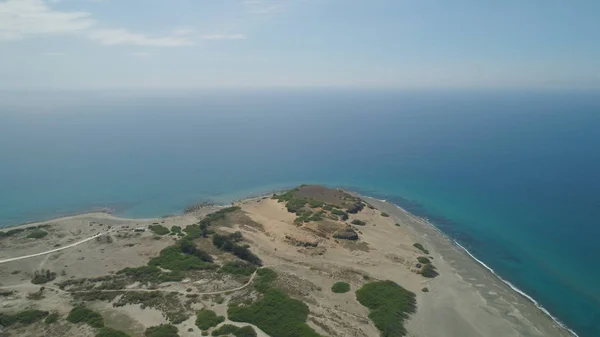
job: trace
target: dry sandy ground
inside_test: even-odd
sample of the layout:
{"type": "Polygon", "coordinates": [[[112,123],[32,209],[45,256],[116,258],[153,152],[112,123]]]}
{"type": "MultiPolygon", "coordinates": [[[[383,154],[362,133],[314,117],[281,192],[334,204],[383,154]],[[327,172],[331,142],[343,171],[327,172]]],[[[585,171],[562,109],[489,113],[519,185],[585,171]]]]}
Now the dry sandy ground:
{"type": "MultiPolygon", "coordinates": [[[[456,247],[426,222],[407,213],[390,204],[368,198],[364,200],[381,210],[366,208],[348,220],[359,219],[367,222],[367,226],[353,226],[361,238],[355,242],[335,239],[312,230],[294,225],[295,215],[287,212],[284,205],[268,198],[254,198],[237,202],[242,209],[259,226],[242,221],[230,228],[219,229],[229,231],[240,230],[251,246],[251,250],[280,275],[276,283],[293,297],[304,300],[310,307],[308,324],[324,336],[380,336],[378,332],[368,319],[368,310],[357,302],[353,292],[373,279],[394,281],[417,295],[417,313],[413,314],[407,324],[409,335],[415,337],[570,336],[527,300],[513,291],[456,247]],[[440,274],[437,278],[427,279],[416,273],[417,257],[424,255],[412,245],[418,241],[427,248],[440,274]],[[344,294],[335,294],[329,289],[338,280],[350,283],[352,291],[344,294]],[[318,243],[317,247],[299,246],[297,242],[318,243]],[[383,217],[380,210],[387,212],[391,217],[383,217]],[[426,294],[420,290],[425,286],[430,290],[426,294]]],[[[0,259],[41,252],[81,240],[109,226],[118,231],[111,234],[113,241],[96,240],[56,253],[0,265],[0,286],[17,290],[22,294],[36,291],[40,287],[29,283],[33,271],[45,268],[58,272],[57,282],[65,279],[108,275],[123,268],[143,265],[165,247],[173,243],[174,238],[167,235],[156,241],[151,233],[131,233],[132,228],[158,222],[167,227],[177,225],[182,227],[197,222],[201,214],[197,214],[161,219],[123,219],[100,213],[51,220],[48,237],[38,240],[22,238],[0,239],[0,259]],[[118,233],[122,226],[130,226],[118,233]]],[[[115,308],[105,301],[91,304],[112,326],[139,337],[145,328],[167,322],[160,311],[131,305],[115,308]]],[[[44,300],[33,302],[21,296],[1,299],[0,312],[11,312],[32,308],[59,312],[66,316],[72,305],[70,294],[47,288],[44,300]]],[[[93,331],[85,326],[65,323],[52,326],[52,331],[40,324],[34,330],[18,331],[14,336],[65,336],[93,336],[93,331]]],[[[199,292],[236,288],[241,283],[206,280],[192,284],[199,292]]],[[[221,315],[226,315],[227,301],[237,293],[226,296],[225,303],[203,302],[196,308],[207,307],[221,315]]],[[[199,336],[193,317],[179,325],[181,336],[199,336]]],[[[165,289],[183,292],[190,283],[169,284],[165,289]]],[[[260,337],[268,336],[255,327],[260,337]]]]}

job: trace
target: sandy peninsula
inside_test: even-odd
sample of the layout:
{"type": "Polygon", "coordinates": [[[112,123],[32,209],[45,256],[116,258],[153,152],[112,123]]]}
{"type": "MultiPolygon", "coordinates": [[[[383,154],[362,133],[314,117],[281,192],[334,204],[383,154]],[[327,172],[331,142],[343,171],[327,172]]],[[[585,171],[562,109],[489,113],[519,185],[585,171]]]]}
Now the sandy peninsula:
{"type": "Polygon", "coordinates": [[[184,215],[157,219],[124,219],[104,213],[90,213],[4,229],[0,242],[0,326],[0,336],[153,336],[150,329],[161,325],[174,327],[178,336],[220,335],[215,330],[227,324],[253,330],[256,336],[286,337],[273,334],[279,327],[260,319],[259,315],[239,314],[245,310],[269,310],[256,304],[277,293],[292,306],[306,307],[309,311],[295,323],[306,336],[380,336],[381,332],[369,315],[370,309],[357,299],[356,291],[373,282],[392,281],[410,293],[416,301],[416,311],[408,313],[404,323],[405,333],[397,331],[397,336],[432,337],[529,336],[562,337],[573,336],[534,305],[480,265],[427,222],[391,204],[339,190],[303,185],[288,196],[252,198],[233,203],[229,208],[206,206],[184,215]],[[73,308],[82,306],[100,315],[103,327],[84,322],[73,322],[73,308]],[[32,309],[39,312],[31,321],[14,318],[26,311],[33,316],[32,309]],[[331,287],[338,283],[348,284],[349,291],[334,292],[331,287]],[[427,276],[424,271],[430,263],[435,274],[427,276]],[[24,229],[7,236],[7,230],[24,229]],[[118,332],[123,334],[101,335],[101,332],[118,332]],[[208,319],[210,310],[217,318],[208,319]]]}

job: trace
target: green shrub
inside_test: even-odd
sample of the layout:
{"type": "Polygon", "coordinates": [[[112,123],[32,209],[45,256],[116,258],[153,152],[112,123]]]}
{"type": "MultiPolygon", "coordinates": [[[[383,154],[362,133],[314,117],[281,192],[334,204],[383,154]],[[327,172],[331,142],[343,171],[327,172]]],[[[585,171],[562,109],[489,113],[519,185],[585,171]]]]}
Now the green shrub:
{"type": "Polygon", "coordinates": [[[348,283],[344,282],[336,282],[331,288],[332,292],[337,293],[345,293],[349,291],[350,290],[350,286],[348,283]]]}
{"type": "Polygon", "coordinates": [[[291,213],[296,213],[306,206],[307,200],[303,199],[292,199],[286,203],[286,209],[291,213]]]}
{"type": "Polygon", "coordinates": [[[333,209],[333,205],[329,204],[325,204],[322,208],[324,210],[331,211],[333,209]]]}
{"type": "Polygon", "coordinates": [[[429,290],[427,287],[425,287],[421,289],[421,291],[426,293],[430,291],[429,290]]]}
{"type": "Polygon", "coordinates": [[[210,333],[206,330],[203,330],[201,333],[202,336],[208,336],[209,334],[210,333]]]}
{"type": "Polygon", "coordinates": [[[197,316],[195,324],[201,330],[206,330],[216,326],[223,322],[226,319],[222,316],[218,316],[215,312],[211,310],[204,309],[197,312],[197,316]]]}
{"type": "Polygon", "coordinates": [[[123,332],[111,328],[105,327],[104,327],[94,336],[97,337],[129,337],[129,335],[123,332]]]}
{"type": "Polygon", "coordinates": [[[267,334],[271,336],[284,337],[322,337],[310,327],[306,323],[309,311],[307,306],[301,301],[291,298],[281,291],[277,289],[270,288],[266,290],[263,297],[256,302],[249,305],[239,306],[230,306],[228,310],[228,317],[233,321],[250,323],[255,325],[267,334]]]}
{"type": "Polygon", "coordinates": [[[396,223],[395,226],[399,227],[402,226],[398,223],[396,223]]]}
{"type": "Polygon", "coordinates": [[[150,225],[149,228],[151,231],[158,235],[165,235],[170,233],[170,230],[164,226],[160,225],[156,224],[158,225],[150,225]]]}
{"type": "Polygon", "coordinates": [[[417,258],[418,262],[419,262],[423,264],[430,264],[431,262],[427,257],[421,256],[417,258]]]}
{"type": "Polygon", "coordinates": [[[130,268],[126,268],[121,270],[117,272],[117,276],[121,274],[131,277],[133,281],[139,282],[143,284],[154,283],[173,282],[180,281],[184,279],[184,275],[179,271],[168,272],[164,272],[159,268],[155,266],[141,266],[143,267],[130,268]]]}
{"type": "Polygon", "coordinates": [[[98,313],[92,310],[82,306],[75,306],[70,312],[66,319],[72,323],[85,323],[95,328],[101,328],[104,326],[104,322],[102,316],[98,313]]]}
{"type": "Polygon", "coordinates": [[[236,326],[230,324],[226,324],[212,331],[211,335],[214,336],[218,336],[234,334],[234,332],[237,332],[239,328],[236,326]]]}
{"type": "Polygon", "coordinates": [[[254,285],[258,292],[264,292],[269,289],[272,282],[277,278],[277,274],[274,270],[267,268],[262,268],[257,271],[257,274],[254,280],[254,285]]]}
{"type": "Polygon", "coordinates": [[[178,332],[178,328],[172,325],[168,324],[160,324],[162,325],[147,328],[144,334],[147,337],[179,337],[178,332]]]}
{"type": "Polygon", "coordinates": [[[412,245],[421,251],[425,254],[429,254],[429,251],[423,247],[420,243],[416,243],[412,245]]]}
{"type": "Polygon", "coordinates": [[[48,235],[48,232],[45,231],[40,229],[34,229],[27,235],[27,239],[28,238],[38,239],[43,238],[48,235]]]}
{"type": "Polygon", "coordinates": [[[335,208],[331,210],[331,213],[340,217],[340,219],[344,221],[347,220],[348,220],[348,213],[347,213],[344,211],[335,208]]]}
{"type": "Polygon", "coordinates": [[[58,313],[53,313],[49,315],[48,315],[45,320],[45,324],[52,324],[58,321],[59,315],[58,313]]]}
{"type": "Polygon", "coordinates": [[[366,284],[356,291],[357,300],[363,305],[369,309],[369,318],[381,333],[381,336],[386,336],[393,337],[406,335],[406,330],[404,326],[404,321],[408,318],[409,314],[416,312],[416,303],[415,294],[403,288],[397,284],[391,281],[379,281],[366,284]]]}
{"type": "Polygon", "coordinates": [[[361,226],[365,226],[367,224],[365,223],[367,222],[356,219],[354,219],[351,223],[355,225],[361,226]]]}
{"type": "Polygon", "coordinates": [[[171,231],[172,234],[181,234],[182,229],[181,228],[180,226],[172,226],[171,231]]]}
{"type": "Polygon", "coordinates": [[[308,203],[311,208],[319,208],[325,205],[324,204],[324,203],[320,201],[312,199],[307,201],[309,202],[308,203]]]}
{"type": "Polygon", "coordinates": [[[257,268],[256,266],[251,264],[239,261],[234,261],[232,262],[228,262],[223,265],[220,270],[225,273],[236,275],[241,275],[248,276],[252,275],[257,268]]]}
{"type": "Polygon", "coordinates": [[[359,212],[364,208],[364,204],[361,202],[357,202],[347,208],[347,212],[353,214],[355,214],[359,212]]]}
{"type": "Polygon", "coordinates": [[[36,271],[35,270],[34,275],[31,281],[34,284],[43,284],[51,281],[55,279],[56,277],[56,273],[49,271],[51,270],[41,269],[43,270],[36,271]]]}
{"type": "Polygon", "coordinates": [[[436,271],[436,267],[431,264],[425,264],[419,273],[423,276],[427,278],[434,278],[440,274],[436,271]]]}
{"type": "Polygon", "coordinates": [[[0,313],[0,326],[7,327],[16,324],[21,324],[26,325],[34,323],[49,315],[48,311],[33,310],[26,310],[16,314],[12,314],[0,313]]]}
{"type": "Polygon", "coordinates": [[[250,326],[245,326],[241,328],[240,328],[235,332],[233,333],[235,337],[256,337],[257,335],[256,331],[250,326]]]}
{"type": "Polygon", "coordinates": [[[381,216],[385,217],[389,217],[391,215],[387,214],[389,213],[381,212],[381,216]]]}
{"type": "Polygon", "coordinates": [[[263,264],[260,258],[254,254],[245,246],[240,245],[235,242],[241,241],[241,233],[237,232],[237,233],[226,235],[215,233],[213,236],[212,241],[214,246],[222,250],[230,252],[239,258],[246,261],[259,266],[263,264]]]}
{"type": "Polygon", "coordinates": [[[163,268],[176,271],[195,270],[204,270],[217,268],[212,263],[212,258],[206,253],[200,250],[188,251],[192,254],[185,253],[183,250],[193,246],[193,242],[185,240],[182,240],[181,244],[170,246],[163,249],[159,254],[159,256],[151,259],[148,264],[151,266],[159,266],[163,268]]]}

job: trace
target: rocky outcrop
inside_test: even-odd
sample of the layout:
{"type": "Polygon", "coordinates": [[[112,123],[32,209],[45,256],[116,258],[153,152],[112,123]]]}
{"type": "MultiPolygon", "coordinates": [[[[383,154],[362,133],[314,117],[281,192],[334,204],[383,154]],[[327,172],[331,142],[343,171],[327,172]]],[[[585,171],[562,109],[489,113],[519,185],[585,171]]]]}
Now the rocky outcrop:
{"type": "Polygon", "coordinates": [[[293,245],[301,247],[316,247],[318,246],[318,242],[317,240],[303,239],[291,236],[292,235],[286,235],[285,238],[286,242],[293,245]]]}
{"type": "Polygon", "coordinates": [[[353,241],[358,240],[359,237],[357,232],[353,229],[349,227],[336,231],[333,235],[333,237],[337,239],[347,240],[351,240],[353,241]]]}

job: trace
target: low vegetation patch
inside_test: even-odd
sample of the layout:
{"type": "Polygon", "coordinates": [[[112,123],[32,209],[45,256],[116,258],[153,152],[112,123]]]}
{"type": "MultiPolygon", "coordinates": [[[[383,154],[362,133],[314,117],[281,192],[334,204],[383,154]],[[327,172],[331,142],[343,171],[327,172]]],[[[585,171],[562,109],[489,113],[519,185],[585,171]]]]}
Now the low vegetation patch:
{"type": "Polygon", "coordinates": [[[431,262],[428,257],[421,256],[417,258],[418,262],[419,262],[423,264],[430,264],[431,262]]]}
{"type": "Polygon", "coordinates": [[[264,296],[256,302],[249,305],[233,305],[228,308],[228,317],[233,321],[250,323],[255,325],[266,333],[271,336],[284,337],[322,337],[310,327],[306,323],[309,311],[307,306],[301,301],[291,298],[280,290],[271,287],[264,292],[264,296]]]}
{"type": "Polygon", "coordinates": [[[171,231],[171,233],[177,235],[182,234],[182,230],[180,226],[172,226],[171,231]]]}
{"type": "Polygon", "coordinates": [[[164,226],[156,224],[157,225],[150,225],[149,228],[151,231],[158,235],[165,235],[170,233],[170,230],[164,226]]]}
{"type": "Polygon", "coordinates": [[[179,337],[178,332],[178,328],[175,326],[168,324],[161,324],[161,325],[153,327],[147,328],[144,334],[147,337],[179,337]]]}
{"type": "Polygon", "coordinates": [[[0,326],[7,327],[17,324],[27,325],[34,323],[40,320],[49,315],[48,311],[32,310],[27,310],[14,314],[0,313],[0,326]]]}
{"type": "Polygon", "coordinates": [[[67,317],[67,321],[75,324],[78,323],[85,323],[95,328],[100,328],[104,327],[104,323],[103,318],[100,314],[94,311],[83,306],[77,306],[72,309],[67,317]]]}
{"type": "Polygon", "coordinates": [[[335,209],[332,209],[331,213],[335,215],[340,217],[340,219],[344,221],[347,220],[348,220],[348,213],[345,212],[345,211],[334,208],[335,209]]]}
{"type": "Polygon", "coordinates": [[[348,283],[344,282],[336,282],[331,288],[332,292],[337,293],[345,293],[349,291],[350,290],[350,286],[348,283]]]}
{"type": "Polygon", "coordinates": [[[45,320],[45,324],[52,324],[58,321],[59,315],[58,313],[53,313],[49,315],[48,315],[45,320]]]}
{"type": "Polygon", "coordinates": [[[95,336],[96,337],[130,337],[129,335],[121,331],[106,327],[101,328],[95,336]]]}
{"type": "Polygon", "coordinates": [[[121,270],[117,272],[117,275],[125,275],[131,278],[131,281],[135,282],[139,282],[142,284],[157,284],[165,282],[173,282],[180,281],[184,279],[184,275],[180,271],[176,270],[171,272],[164,272],[159,268],[155,266],[140,266],[142,267],[130,268],[126,268],[121,270]]]}
{"type": "Polygon", "coordinates": [[[52,281],[57,278],[56,277],[56,273],[49,270],[44,269],[37,271],[35,271],[33,277],[31,281],[34,284],[43,284],[52,281]]]}
{"type": "Polygon", "coordinates": [[[251,326],[239,327],[230,324],[226,324],[212,331],[211,336],[223,336],[232,335],[236,337],[256,337],[257,335],[255,331],[251,326]]]}
{"type": "Polygon", "coordinates": [[[212,264],[213,259],[208,253],[196,248],[195,244],[190,240],[186,240],[184,239],[178,244],[164,248],[159,254],[159,256],[151,259],[148,263],[151,266],[155,266],[174,271],[197,270],[215,269],[217,267],[212,264]]]}
{"type": "Polygon", "coordinates": [[[381,212],[381,216],[385,217],[389,217],[391,215],[387,214],[389,213],[381,212]]]}
{"type": "Polygon", "coordinates": [[[48,232],[41,229],[35,229],[31,231],[30,232],[27,236],[27,238],[39,239],[43,238],[48,235],[48,232]]]}
{"type": "Polygon", "coordinates": [[[249,250],[248,247],[239,244],[237,243],[243,240],[242,234],[239,232],[231,234],[221,234],[215,233],[212,239],[213,245],[218,248],[225,251],[230,252],[239,258],[243,260],[258,266],[262,265],[261,259],[249,250]]]}
{"type": "Polygon", "coordinates": [[[257,275],[255,283],[255,287],[259,292],[263,293],[263,297],[259,300],[253,303],[247,304],[231,304],[228,310],[228,317],[233,321],[250,323],[255,325],[266,333],[271,336],[284,337],[322,337],[310,327],[306,323],[309,311],[307,305],[301,301],[291,298],[281,290],[273,288],[271,285],[277,277],[277,273],[273,269],[263,268],[257,271],[257,275]]]}
{"type": "Polygon", "coordinates": [[[415,247],[425,254],[429,254],[429,251],[423,247],[423,245],[419,243],[416,243],[412,245],[415,247]]]}
{"type": "Polygon", "coordinates": [[[435,266],[431,264],[425,264],[419,273],[423,276],[427,278],[434,278],[440,274],[436,271],[436,270],[435,266]]]}
{"type": "Polygon", "coordinates": [[[234,261],[232,262],[228,262],[223,265],[220,270],[222,272],[234,275],[239,275],[248,276],[252,275],[257,268],[256,266],[249,263],[238,261],[234,261]]]}
{"type": "Polygon", "coordinates": [[[206,330],[216,326],[223,322],[226,318],[222,316],[218,316],[215,312],[211,310],[204,309],[197,312],[197,316],[195,324],[201,330],[206,330]]]}
{"type": "Polygon", "coordinates": [[[365,226],[366,224],[366,222],[361,220],[355,219],[350,222],[354,225],[361,226],[365,226]]]}
{"type": "Polygon", "coordinates": [[[117,302],[113,303],[113,307],[119,307],[131,304],[140,304],[141,309],[152,308],[162,311],[169,322],[173,324],[178,324],[186,320],[191,316],[188,312],[190,308],[188,303],[183,307],[176,292],[167,293],[158,291],[144,292],[136,292],[130,291],[124,293],[117,302]]]}
{"type": "Polygon", "coordinates": [[[369,318],[374,324],[377,329],[381,332],[381,336],[392,337],[401,336],[405,336],[407,332],[404,326],[404,322],[412,313],[416,312],[416,303],[415,294],[405,289],[392,281],[379,281],[366,284],[356,291],[357,300],[363,305],[369,309],[369,318]]]}

